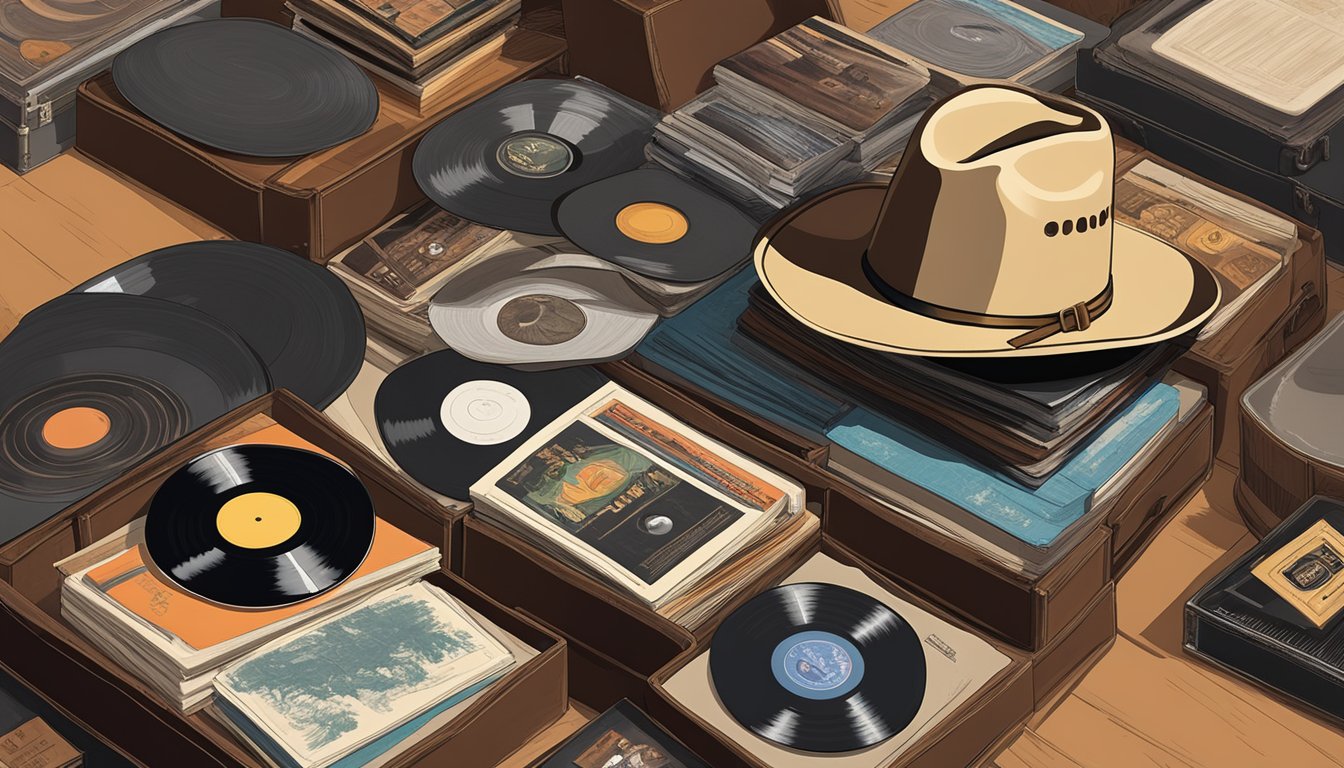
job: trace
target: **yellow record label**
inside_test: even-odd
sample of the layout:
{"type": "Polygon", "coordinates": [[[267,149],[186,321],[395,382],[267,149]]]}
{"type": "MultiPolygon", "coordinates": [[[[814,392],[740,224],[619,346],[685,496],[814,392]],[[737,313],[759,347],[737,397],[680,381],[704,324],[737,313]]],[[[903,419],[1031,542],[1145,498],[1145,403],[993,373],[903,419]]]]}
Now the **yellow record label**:
{"type": "Polygon", "coordinates": [[[266,549],[287,541],[299,530],[303,515],[293,502],[282,496],[265,492],[241,494],[222,505],[217,515],[216,526],[221,536],[232,545],[248,549],[266,549]]]}
{"type": "Polygon", "coordinates": [[[675,242],[685,236],[690,228],[686,216],[674,208],[665,204],[650,202],[638,202],[627,206],[619,211],[616,216],[616,227],[625,236],[640,242],[654,244],[665,244],[675,242]]]}

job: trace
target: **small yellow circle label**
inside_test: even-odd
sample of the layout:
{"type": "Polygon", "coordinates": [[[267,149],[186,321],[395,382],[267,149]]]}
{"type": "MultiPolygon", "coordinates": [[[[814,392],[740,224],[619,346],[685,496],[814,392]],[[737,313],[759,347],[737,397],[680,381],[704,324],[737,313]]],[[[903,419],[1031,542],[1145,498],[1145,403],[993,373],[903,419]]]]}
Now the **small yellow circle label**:
{"type": "Polygon", "coordinates": [[[674,242],[685,236],[690,228],[686,216],[676,209],[665,204],[650,202],[638,202],[625,207],[616,214],[616,227],[622,234],[636,241],[653,244],[665,244],[674,242]]]}
{"type": "Polygon", "coordinates": [[[230,500],[220,507],[215,524],[220,534],[230,544],[247,549],[264,549],[278,545],[289,539],[299,530],[302,520],[302,514],[296,505],[285,497],[265,492],[255,492],[241,495],[230,500]]]}
{"type": "Polygon", "coordinates": [[[85,448],[98,442],[108,435],[111,429],[111,420],[104,412],[95,408],[78,406],[64,409],[53,414],[47,419],[42,428],[42,439],[55,448],[70,450],[85,448]]]}

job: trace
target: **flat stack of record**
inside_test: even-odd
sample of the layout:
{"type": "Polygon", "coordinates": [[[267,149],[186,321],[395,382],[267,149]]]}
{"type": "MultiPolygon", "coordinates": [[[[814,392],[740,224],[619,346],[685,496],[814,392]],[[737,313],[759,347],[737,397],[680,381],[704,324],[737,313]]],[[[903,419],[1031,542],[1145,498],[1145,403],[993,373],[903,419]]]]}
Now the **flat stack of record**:
{"type": "Polygon", "coordinates": [[[650,157],[681,175],[706,183],[762,219],[804,195],[857,178],[902,149],[917,119],[932,102],[930,73],[921,63],[868,37],[816,16],[720,63],[713,71],[717,85],[669,115],[659,125],[650,157]]]}
{"type": "MultiPolygon", "coordinates": [[[[478,236],[439,243],[439,251],[462,252],[425,284],[442,285],[428,304],[427,318],[442,342],[473,360],[539,369],[612,360],[626,355],[660,316],[676,314],[746,264],[757,226],[736,207],[703,188],[655,168],[640,168],[655,119],[645,108],[586,80],[544,80],[511,85],[446,119],[429,133],[417,149],[414,168],[422,190],[448,213],[417,212],[413,220],[430,221],[448,215],[511,232],[512,243],[478,236]]],[[[391,251],[409,253],[422,237],[415,231],[406,240],[383,243],[376,260],[360,246],[338,260],[346,267],[382,277],[412,270],[389,265],[391,251]]],[[[418,325],[419,303],[402,307],[399,325],[418,325]]],[[[426,264],[423,255],[398,261],[426,264]]]]}
{"type": "Polygon", "coordinates": [[[294,13],[294,31],[337,52],[396,86],[417,106],[429,104],[447,88],[473,76],[476,68],[498,56],[510,31],[516,28],[520,13],[520,0],[395,0],[388,2],[369,0],[290,0],[285,6],[294,13]]]}
{"type": "Polygon", "coordinates": [[[367,74],[340,54],[271,22],[245,18],[222,18],[186,24],[155,33],[119,54],[111,67],[116,88],[132,106],[154,122],[184,138],[216,150],[254,157],[289,157],[305,155],[332,147],[365,133],[372,126],[379,110],[379,94],[367,74]]]}
{"type": "Polygon", "coordinates": [[[355,377],[363,354],[363,321],[356,303],[339,280],[314,264],[268,246],[232,241],[207,241],[169,247],[137,257],[94,278],[29,313],[0,345],[0,364],[7,373],[0,385],[0,438],[7,461],[0,464],[0,541],[6,541],[61,511],[158,450],[275,387],[288,388],[318,408],[329,405],[355,377]]]}
{"type": "Polygon", "coordinates": [[[437,570],[440,560],[438,549],[417,540],[375,516],[368,490],[346,466],[325,455],[292,446],[244,443],[201,454],[171,473],[156,489],[146,516],[75,557],[62,587],[62,617],[168,701],[188,712],[200,709],[212,696],[211,682],[221,668],[281,634],[437,570]]]}
{"type": "Polygon", "coordinates": [[[876,768],[897,764],[904,753],[987,686],[1011,661],[983,639],[889,592],[861,570],[818,553],[785,579],[782,585],[758,595],[733,612],[716,630],[709,648],[661,683],[662,692],[681,708],[695,714],[715,736],[753,756],[762,766],[838,766],[876,768]]]}

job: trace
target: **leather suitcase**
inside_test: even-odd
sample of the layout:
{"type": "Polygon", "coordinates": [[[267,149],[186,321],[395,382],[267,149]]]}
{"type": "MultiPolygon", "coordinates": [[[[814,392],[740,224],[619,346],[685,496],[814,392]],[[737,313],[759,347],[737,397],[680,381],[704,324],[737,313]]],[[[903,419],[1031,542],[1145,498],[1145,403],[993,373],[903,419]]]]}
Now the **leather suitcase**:
{"type": "Polygon", "coordinates": [[[498,56],[482,63],[477,76],[468,78],[423,114],[400,100],[389,85],[379,84],[380,108],[376,121],[367,133],[330,149],[300,158],[253,158],[214,151],[165,130],[136,111],[117,90],[109,73],[88,81],[79,87],[77,110],[81,127],[76,146],[90,157],[187,208],[237,238],[266,243],[323,263],[394,215],[425,198],[411,174],[411,161],[420,137],[445,116],[505,84],[539,74],[563,64],[564,40],[530,28],[514,31],[498,56]]]}
{"type": "MultiPolygon", "coordinates": [[[[1028,657],[1016,649],[991,641],[991,645],[1008,658],[1008,664],[979,692],[957,707],[929,732],[908,746],[901,756],[885,768],[942,768],[971,765],[1006,733],[1016,732],[1033,711],[1033,688],[1028,657]]],[[[751,756],[741,747],[722,738],[697,714],[675,700],[663,687],[672,676],[705,649],[695,647],[674,660],[652,677],[648,712],[688,747],[716,768],[774,768],[751,756]]],[[[958,623],[932,604],[871,570],[843,546],[826,536],[821,542],[820,551],[843,564],[858,567],[885,589],[904,600],[958,623]]]]}
{"type": "Polygon", "coordinates": [[[1340,414],[1344,412],[1344,388],[1340,384],[1344,358],[1344,316],[1338,316],[1313,340],[1248,389],[1241,403],[1241,466],[1234,492],[1236,503],[1249,528],[1262,538],[1313,496],[1322,495],[1344,498],[1344,436],[1340,429],[1340,414]]]}
{"type": "MultiPolygon", "coordinates": [[[[101,738],[148,766],[241,766],[261,768],[265,765],[203,712],[185,716],[60,620],[60,572],[51,564],[113,532],[143,513],[158,484],[169,472],[205,450],[233,443],[263,427],[278,424],[348,464],[365,484],[380,515],[407,532],[447,550],[451,527],[439,516],[442,510],[302,402],[283,390],[262,397],[174,444],[34,531],[0,549],[0,659],[23,670],[26,679],[101,738]]],[[[442,571],[426,579],[451,593],[541,653],[513,672],[449,726],[397,758],[394,765],[440,765],[450,759],[478,765],[494,765],[564,714],[568,707],[566,647],[564,641],[527,616],[495,602],[456,576],[442,571]]]]}
{"type": "Polygon", "coordinates": [[[519,538],[488,523],[468,517],[463,526],[462,577],[493,598],[537,618],[566,639],[571,655],[570,696],[595,710],[604,710],[624,697],[643,704],[649,677],[679,654],[692,647],[707,642],[720,621],[749,596],[767,588],[817,550],[820,532],[781,556],[765,573],[745,588],[740,596],[693,631],[661,616],[631,598],[558,561],[519,538]]]}
{"type": "Polygon", "coordinates": [[[834,17],[826,0],[735,0],[726,6],[721,0],[563,0],[564,20],[572,73],[593,79],[629,97],[664,111],[672,111],[713,84],[712,69],[717,63],[812,16],[834,17]]]}

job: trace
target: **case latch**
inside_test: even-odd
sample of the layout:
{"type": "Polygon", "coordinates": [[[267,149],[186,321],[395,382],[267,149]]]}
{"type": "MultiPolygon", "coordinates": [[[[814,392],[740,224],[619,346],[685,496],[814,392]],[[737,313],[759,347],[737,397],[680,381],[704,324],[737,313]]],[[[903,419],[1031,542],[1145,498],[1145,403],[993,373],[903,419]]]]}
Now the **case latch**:
{"type": "Polygon", "coordinates": [[[38,127],[43,127],[50,123],[53,118],[53,109],[51,100],[41,102],[38,106],[38,127]]]}
{"type": "Polygon", "coordinates": [[[1285,148],[1284,155],[1291,155],[1291,159],[1284,157],[1292,164],[1292,169],[1299,173],[1309,170],[1318,163],[1330,160],[1330,135],[1323,135],[1317,140],[1308,145],[1299,148],[1295,151],[1285,148]]]}

